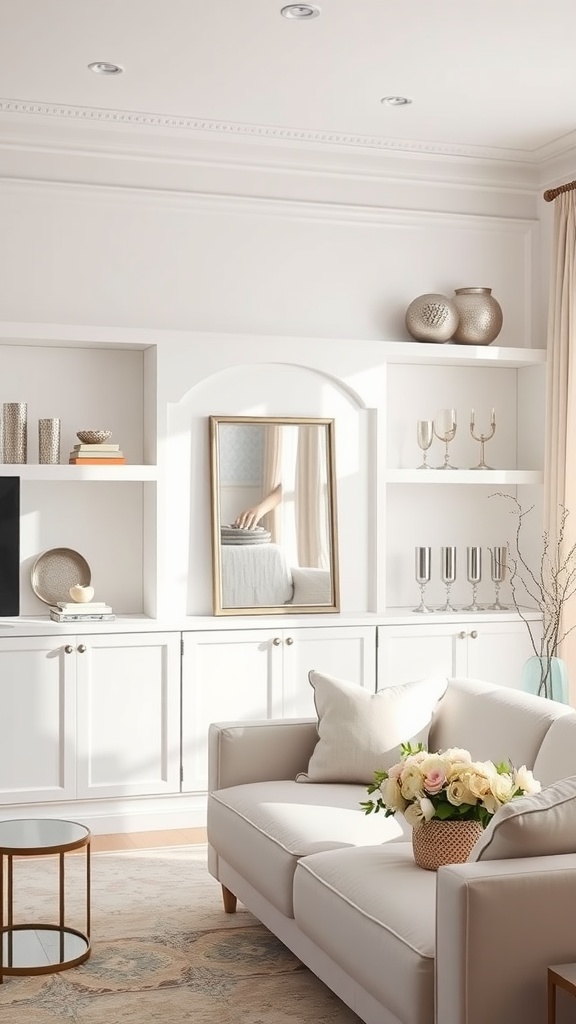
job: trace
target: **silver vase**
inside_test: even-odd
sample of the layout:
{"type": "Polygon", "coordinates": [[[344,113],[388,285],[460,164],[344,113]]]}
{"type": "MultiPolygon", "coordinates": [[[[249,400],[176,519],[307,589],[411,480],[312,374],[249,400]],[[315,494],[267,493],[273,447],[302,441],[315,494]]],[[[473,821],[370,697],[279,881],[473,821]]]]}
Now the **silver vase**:
{"type": "Polygon", "coordinates": [[[60,460],[60,435],[61,421],[57,418],[45,418],[38,420],[38,438],[39,460],[39,464],[59,464],[60,460]]]}
{"type": "Polygon", "coordinates": [[[443,343],[451,339],[458,324],[458,316],[454,302],[443,294],[431,293],[426,293],[413,300],[406,311],[405,322],[408,331],[413,338],[419,341],[443,343]]]}
{"type": "Polygon", "coordinates": [[[503,313],[500,305],[491,293],[491,288],[483,287],[468,287],[455,289],[455,296],[453,301],[458,313],[458,324],[452,336],[452,340],[456,343],[474,345],[487,345],[493,342],[500,332],[503,322],[503,313]]]}
{"type": "Polygon", "coordinates": [[[3,463],[8,464],[25,464],[27,460],[27,403],[3,403],[3,463]]]}

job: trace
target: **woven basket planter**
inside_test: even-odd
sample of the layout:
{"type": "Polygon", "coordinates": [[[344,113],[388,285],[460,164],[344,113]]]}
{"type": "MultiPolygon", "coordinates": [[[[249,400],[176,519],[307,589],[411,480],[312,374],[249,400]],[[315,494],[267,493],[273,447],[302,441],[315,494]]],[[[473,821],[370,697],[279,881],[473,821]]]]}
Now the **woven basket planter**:
{"type": "Polygon", "coordinates": [[[436,871],[442,865],[465,862],[475,844],[484,832],[483,826],[477,821],[446,821],[434,819],[413,829],[412,834],[413,853],[416,864],[423,869],[436,871]]]}

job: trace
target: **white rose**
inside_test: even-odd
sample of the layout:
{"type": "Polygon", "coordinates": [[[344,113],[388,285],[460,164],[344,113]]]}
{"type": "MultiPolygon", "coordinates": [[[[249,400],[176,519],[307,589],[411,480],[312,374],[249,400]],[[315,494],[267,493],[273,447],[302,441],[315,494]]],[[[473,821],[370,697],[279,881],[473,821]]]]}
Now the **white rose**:
{"type": "Polygon", "coordinates": [[[524,794],[532,795],[540,792],[542,787],[540,782],[534,779],[533,773],[524,765],[519,768],[515,774],[515,778],[516,788],[521,789],[524,794]]]}
{"type": "Polygon", "coordinates": [[[434,817],[435,813],[435,809],[434,805],[430,799],[426,797],[422,797],[419,802],[421,812],[423,817],[426,822],[430,821],[434,817]]]}
{"type": "Polygon", "coordinates": [[[394,811],[399,811],[403,812],[406,806],[406,802],[403,797],[397,780],[389,778],[382,783],[380,787],[382,798],[387,808],[389,808],[394,811]]]}
{"type": "Polygon", "coordinates": [[[416,827],[423,823],[424,818],[419,801],[409,804],[404,811],[404,816],[408,824],[412,827],[416,827]]]}
{"type": "Polygon", "coordinates": [[[416,796],[422,792],[423,784],[423,776],[418,765],[408,765],[401,775],[400,784],[402,796],[407,800],[413,800],[416,796]]]}
{"type": "Polygon", "coordinates": [[[446,795],[449,802],[454,806],[459,806],[465,803],[474,805],[476,802],[476,797],[470,791],[467,785],[461,779],[450,782],[446,790],[446,795]]]}
{"type": "Polygon", "coordinates": [[[443,752],[443,757],[448,761],[452,763],[457,762],[468,764],[471,764],[471,755],[469,751],[461,748],[449,748],[443,752]]]}
{"type": "Polygon", "coordinates": [[[447,764],[445,758],[439,754],[430,754],[420,763],[419,768],[424,776],[429,775],[431,771],[439,770],[446,773],[447,764]]]}
{"type": "Polygon", "coordinates": [[[514,782],[509,774],[496,775],[490,779],[490,791],[499,803],[502,804],[509,802],[516,788],[514,782]]]}
{"type": "Polygon", "coordinates": [[[465,776],[465,783],[470,791],[476,799],[482,799],[490,790],[491,777],[487,775],[481,770],[480,766],[471,765],[465,776]]]}

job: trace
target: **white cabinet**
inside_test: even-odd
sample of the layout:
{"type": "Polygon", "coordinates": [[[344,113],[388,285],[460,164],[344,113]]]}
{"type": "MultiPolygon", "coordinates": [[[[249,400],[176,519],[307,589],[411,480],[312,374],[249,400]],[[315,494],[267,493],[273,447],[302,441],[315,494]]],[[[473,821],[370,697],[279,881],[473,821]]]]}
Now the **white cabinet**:
{"type": "Polygon", "coordinates": [[[478,678],[505,686],[519,687],[521,666],[533,652],[526,624],[520,620],[502,622],[484,621],[479,616],[455,622],[381,626],[378,630],[378,687],[433,675],[478,678]]]}
{"type": "Polygon", "coordinates": [[[313,668],[374,690],[376,673],[376,630],[372,627],[312,627],[185,632],[183,640],[182,692],[183,736],[183,789],[187,791],[205,790],[207,785],[207,735],[209,724],[215,721],[261,719],[281,717],[315,717],[313,694],[308,681],[308,672],[313,668]]]}
{"type": "Polygon", "coordinates": [[[169,793],[177,793],[180,787],[180,633],[151,633],[79,636],[75,638],[77,677],[77,796],[90,798],[169,793]]]}
{"type": "Polygon", "coordinates": [[[64,800],[76,796],[76,693],[74,660],[65,654],[65,645],[73,643],[69,638],[45,637],[12,637],[3,635],[0,647],[0,804],[64,800]]]}
{"type": "Polygon", "coordinates": [[[109,796],[154,794],[179,791],[180,747],[180,636],[176,633],[125,634],[4,639],[0,648],[0,803],[16,804],[109,796]]]}

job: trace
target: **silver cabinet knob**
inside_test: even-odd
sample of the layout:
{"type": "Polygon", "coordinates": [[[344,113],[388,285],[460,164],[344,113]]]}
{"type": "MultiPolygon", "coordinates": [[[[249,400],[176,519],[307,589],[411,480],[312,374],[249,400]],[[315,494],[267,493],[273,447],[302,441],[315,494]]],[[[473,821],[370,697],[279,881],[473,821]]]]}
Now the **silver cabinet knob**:
{"type": "Polygon", "coordinates": [[[470,634],[471,638],[475,639],[478,637],[478,633],[476,630],[472,630],[470,634]]]}
{"type": "Polygon", "coordinates": [[[272,642],[274,646],[279,646],[281,643],[282,642],[280,637],[275,637],[272,642]]]}
{"type": "Polygon", "coordinates": [[[465,631],[461,631],[458,635],[461,640],[462,638],[462,640],[466,638],[466,633],[465,631]]]}
{"type": "Polygon", "coordinates": [[[292,637],[288,637],[287,639],[286,637],[286,643],[287,645],[291,645],[295,642],[294,641],[292,637]]]}
{"type": "Polygon", "coordinates": [[[69,645],[65,645],[64,649],[66,654],[70,654],[73,653],[74,648],[72,647],[74,646],[67,644],[69,645]]]}
{"type": "Polygon", "coordinates": [[[85,653],[87,649],[86,646],[87,645],[81,644],[78,647],[78,652],[81,653],[85,653]]]}

